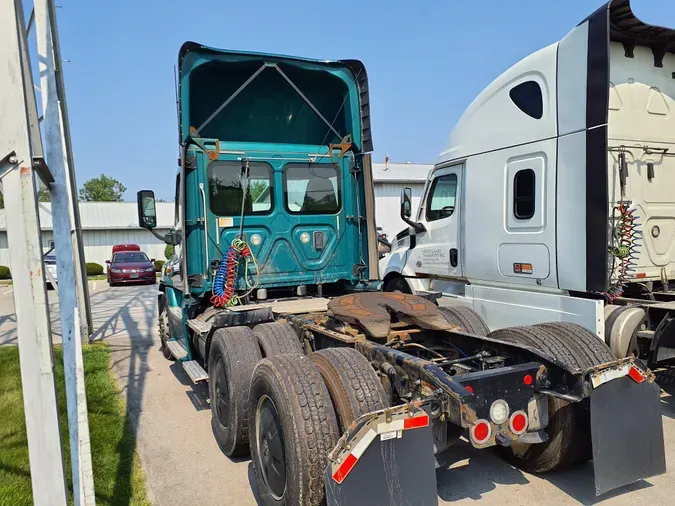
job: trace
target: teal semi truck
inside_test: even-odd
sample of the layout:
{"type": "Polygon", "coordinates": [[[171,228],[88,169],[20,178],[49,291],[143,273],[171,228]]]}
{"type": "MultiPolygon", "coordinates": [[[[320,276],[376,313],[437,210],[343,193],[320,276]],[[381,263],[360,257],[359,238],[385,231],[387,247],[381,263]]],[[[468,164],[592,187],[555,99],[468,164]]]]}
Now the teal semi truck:
{"type": "MultiPolygon", "coordinates": [[[[139,224],[175,246],[175,258],[166,264],[158,293],[160,343],[166,358],[180,361],[193,382],[208,381],[214,436],[227,457],[251,454],[259,497],[263,504],[310,505],[437,504],[436,474],[448,450],[463,434],[475,448],[498,447],[503,457],[528,472],[552,471],[593,459],[598,494],[665,470],[659,391],[652,373],[636,358],[617,359],[603,342],[580,326],[556,323],[504,329],[491,333],[478,314],[465,307],[438,307],[435,294],[383,293],[379,273],[370,154],[372,150],[368,79],[361,61],[320,61],[269,54],[223,51],[188,41],[179,52],[178,112],[181,154],[177,176],[175,227],[166,235],[157,234],[154,192],[146,190],[138,192],[139,224]]],[[[404,197],[399,212],[409,212],[410,200],[404,197]]]]}

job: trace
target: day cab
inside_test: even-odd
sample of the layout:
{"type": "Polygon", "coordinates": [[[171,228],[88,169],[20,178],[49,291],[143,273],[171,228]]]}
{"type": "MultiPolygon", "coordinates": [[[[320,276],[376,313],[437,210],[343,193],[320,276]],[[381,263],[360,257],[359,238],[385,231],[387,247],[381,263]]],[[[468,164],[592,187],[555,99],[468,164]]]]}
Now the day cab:
{"type": "Polygon", "coordinates": [[[367,226],[368,201],[372,201],[369,113],[366,70],[359,61],[317,61],[292,57],[217,50],[188,41],[180,50],[178,79],[181,156],[176,181],[176,224],[174,233],[184,239],[178,249],[181,262],[177,275],[162,281],[162,287],[171,287],[179,300],[189,294],[192,304],[211,292],[216,271],[236,237],[247,241],[257,265],[251,265],[247,277],[237,280],[237,291],[253,300],[321,291],[349,291],[377,287],[377,256],[369,258],[367,235],[376,233],[367,226]],[[257,287],[252,292],[246,280],[257,287]]]}

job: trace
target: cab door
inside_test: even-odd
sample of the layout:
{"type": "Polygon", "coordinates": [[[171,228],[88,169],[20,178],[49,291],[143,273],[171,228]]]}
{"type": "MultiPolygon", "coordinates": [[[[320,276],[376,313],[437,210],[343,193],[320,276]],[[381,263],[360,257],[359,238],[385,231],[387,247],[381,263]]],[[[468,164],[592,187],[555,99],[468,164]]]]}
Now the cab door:
{"type": "Polygon", "coordinates": [[[424,225],[426,231],[417,234],[414,251],[414,260],[415,272],[421,274],[455,277],[462,277],[462,258],[460,258],[460,228],[461,220],[460,193],[463,171],[463,165],[439,169],[433,173],[429,182],[426,196],[421,205],[418,214],[418,221],[424,225]]]}

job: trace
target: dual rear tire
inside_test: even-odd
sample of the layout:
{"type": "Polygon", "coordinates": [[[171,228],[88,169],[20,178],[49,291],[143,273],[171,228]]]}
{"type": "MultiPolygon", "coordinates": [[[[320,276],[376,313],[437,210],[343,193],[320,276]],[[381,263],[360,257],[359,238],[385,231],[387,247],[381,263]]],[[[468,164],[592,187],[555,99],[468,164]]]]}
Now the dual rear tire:
{"type": "Polygon", "coordinates": [[[327,458],[345,429],[356,419],[365,413],[388,407],[387,397],[378,376],[364,357],[352,348],[327,349],[305,356],[292,326],[280,323],[257,325],[252,331],[246,327],[219,329],[214,334],[209,355],[209,380],[211,393],[212,423],[214,434],[224,453],[230,456],[241,456],[250,450],[261,503],[267,505],[318,505],[324,502],[323,474],[328,462],[327,458]]]}
{"type": "MultiPolygon", "coordinates": [[[[548,412],[549,422],[545,430],[549,441],[529,445],[516,443],[509,447],[499,447],[502,456],[515,466],[532,473],[539,473],[567,468],[575,464],[589,460],[592,456],[590,434],[590,413],[588,400],[576,403],[553,397],[548,397],[548,412]]],[[[548,323],[524,327],[507,328],[495,331],[489,336],[501,340],[534,348],[572,368],[583,370],[589,367],[615,360],[614,356],[606,344],[588,330],[578,325],[567,323],[548,323]]]]}

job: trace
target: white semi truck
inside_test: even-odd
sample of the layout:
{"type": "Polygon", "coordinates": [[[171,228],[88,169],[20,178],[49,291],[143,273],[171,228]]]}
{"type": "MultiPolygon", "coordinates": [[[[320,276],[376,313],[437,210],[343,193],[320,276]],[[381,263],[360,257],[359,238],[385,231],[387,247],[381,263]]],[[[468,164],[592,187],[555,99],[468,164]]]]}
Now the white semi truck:
{"type": "Polygon", "coordinates": [[[379,263],[386,291],[440,294],[439,305],[463,304],[477,311],[491,329],[558,321],[580,324],[604,339],[618,357],[635,355],[648,360],[652,367],[675,359],[675,263],[675,30],[647,25],[633,14],[629,0],[612,0],[583,21],[561,40],[519,61],[481,92],[459,120],[428,178],[424,195],[414,220],[411,215],[409,192],[402,192],[401,216],[410,226],[395,237],[391,253],[379,263]]]}

